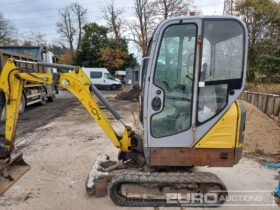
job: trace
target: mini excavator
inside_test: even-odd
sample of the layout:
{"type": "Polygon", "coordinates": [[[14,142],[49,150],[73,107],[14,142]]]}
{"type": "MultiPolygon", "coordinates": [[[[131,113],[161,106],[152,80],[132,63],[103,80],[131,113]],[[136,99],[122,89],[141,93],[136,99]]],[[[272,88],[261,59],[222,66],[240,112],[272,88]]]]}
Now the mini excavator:
{"type": "Polygon", "coordinates": [[[69,65],[38,62],[33,64],[41,66],[67,69],[69,73],[35,73],[27,67],[30,62],[12,59],[8,60],[3,69],[0,76],[0,109],[5,107],[6,115],[5,134],[0,137],[0,160],[1,184],[0,188],[2,193],[30,168],[24,161],[21,154],[14,155],[15,141],[15,135],[23,84],[25,80],[46,84],[52,84],[70,91],[77,98],[119,151],[118,161],[111,160],[107,155],[99,154],[86,180],[86,189],[89,193],[99,196],[109,193],[110,197],[115,204],[123,206],[219,206],[225,202],[228,193],[225,184],[213,173],[197,171],[192,168],[196,166],[223,167],[231,167],[239,162],[241,158],[243,145],[246,114],[244,108],[237,100],[243,89],[245,82],[247,55],[247,30],[243,22],[236,17],[224,16],[214,16],[196,17],[174,17],[159,24],[150,40],[146,55],[142,59],[139,100],[140,108],[139,116],[142,123],[142,131],[138,134],[130,127],[126,125],[124,121],[115,109],[102,95],[86,75],[81,68],[69,65]],[[121,137],[117,134],[96,102],[96,97],[125,128],[121,137]]]}

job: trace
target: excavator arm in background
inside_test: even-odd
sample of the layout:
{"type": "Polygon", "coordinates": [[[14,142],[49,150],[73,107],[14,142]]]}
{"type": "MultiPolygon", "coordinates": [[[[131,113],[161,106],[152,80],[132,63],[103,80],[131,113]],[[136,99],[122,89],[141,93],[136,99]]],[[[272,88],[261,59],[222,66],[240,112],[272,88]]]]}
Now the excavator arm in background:
{"type": "Polygon", "coordinates": [[[21,153],[11,158],[11,154],[14,148],[16,128],[18,119],[20,103],[24,79],[25,80],[46,84],[53,84],[68,90],[70,92],[78,99],[88,112],[101,128],[112,142],[114,146],[124,153],[128,153],[133,145],[132,144],[132,140],[134,135],[134,131],[123,123],[119,114],[103,96],[91,82],[81,68],[73,66],[60,64],[40,63],[32,63],[38,65],[65,69],[70,70],[69,73],[31,73],[30,69],[17,67],[17,63],[29,63],[31,62],[9,59],[6,63],[0,75],[0,110],[6,109],[6,115],[5,134],[0,136],[0,174],[6,178],[4,183],[0,183],[0,195],[6,191],[11,185],[27,171],[30,167],[24,162],[21,153]],[[93,94],[110,110],[113,116],[125,126],[122,137],[118,136],[98,105],[93,96],[93,94]],[[20,165],[14,168],[13,165],[20,165]]]}

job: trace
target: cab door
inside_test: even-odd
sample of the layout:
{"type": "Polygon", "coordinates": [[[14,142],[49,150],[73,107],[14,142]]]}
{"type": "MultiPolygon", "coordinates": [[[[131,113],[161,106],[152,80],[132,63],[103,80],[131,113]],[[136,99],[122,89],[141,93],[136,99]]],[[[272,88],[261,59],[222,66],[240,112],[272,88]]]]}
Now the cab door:
{"type": "Polygon", "coordinates": [[[147,143],[149,147],[187,147],[193,144],[192,114],[194,97],[193,92],[195,84],[194,73],[197,65],[195,59],[199,53],[197,44],[200,31],[200,20],[192,19],[194,20],[186,20],[182,21],[178,20],[171,21],[159,27],[158,32],[154,37],[162,37],[159,39],[154,38],[154,42],[151,52],[154,56],[150,57],[148,70],[155,69],[147,72],[146,90],[145,94],[147,109],[143,112],[147,115],[144,120],[144,125],[147,138],[147,143]]]}
{"type": "MultiPolygon", "coordinates": [[[[219,120],[241,93],[245,84],[247,49],[247,33],[246,28],[243,23],[239,19],[231,17],[225,18],[205,18],[202,22],[203,31],[202,36],[202,47],[200,67],[198,74],[198,81],[196,116],[196,128],[195,143],[199,141],[219,120]]],[[[223,130],[223,138],[227,139],[231,134],[223,130]]],[[[218,142],[219,147],[226,147],[227,145],[223,142],[218,142]]],[[[224,123],[225,127],[233,126],[237,126],[229,123],[224,123]]],[[[235,119],[239,118],[237,115],[235,119]]]]}

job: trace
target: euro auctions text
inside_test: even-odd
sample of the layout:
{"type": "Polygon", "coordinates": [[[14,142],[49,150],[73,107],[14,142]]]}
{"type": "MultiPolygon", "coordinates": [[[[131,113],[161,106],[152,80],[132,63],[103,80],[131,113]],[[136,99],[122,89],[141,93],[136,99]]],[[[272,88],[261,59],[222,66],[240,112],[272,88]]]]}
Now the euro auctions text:
{"type": "Polygon", "coordinates": [[[275,202],[271,193],[273,192],[266,190],[268,191],[228,191],[228,195],[227,193],[216,192],[214,191],[207,193],[196,193],[192,192],[186,193],[166,193],[167,203],[180,203],[183,207],[184,205],[189,206],[217,206],[217,204],[223,204],[223,206],[261,206],[265,207],[270,206],[276,206],[275,202]]]}

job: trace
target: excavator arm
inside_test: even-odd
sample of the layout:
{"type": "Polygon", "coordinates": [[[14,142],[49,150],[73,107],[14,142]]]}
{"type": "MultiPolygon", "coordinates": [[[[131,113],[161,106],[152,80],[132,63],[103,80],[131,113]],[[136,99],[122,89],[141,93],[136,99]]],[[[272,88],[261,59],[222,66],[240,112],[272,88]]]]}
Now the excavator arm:
{"type": "MultiPolygon", "coordinates": [[[[15,63],[31,63],[29,62],[10,59],[6,63],[0,75],[0,105],[3,110],[4,105],[6,109],[6,122],[5,135],[1,137],[1,141],[2,145],[5,145],[6,153],[10,153],[14,147],[15,134],[19,112],[19,108],[24,80],[32,81],[45,84],[53,84],[66,89],[74,95],[81,103],[92,117],[102,129],[115,146],[123,152],[129,152],[132,145],[131,140],[134,133],[129,126],[122,123],[120,115],[117,112],[102,95],[91,82],[81,68],[68,65],[58,64],[34,63],[43,66],[62,68],[69,70],[72,69],[69,73],[31,73],[25,70],[27,68],[19,68],[15,63]],[[118,136],[98,105],[93,96],[93,94],[109,109],[116,119],[120,121],[125,127],[122,137],[118,136]]],[[[8,154],[2,154],[3,157],[8,154]]]]}

